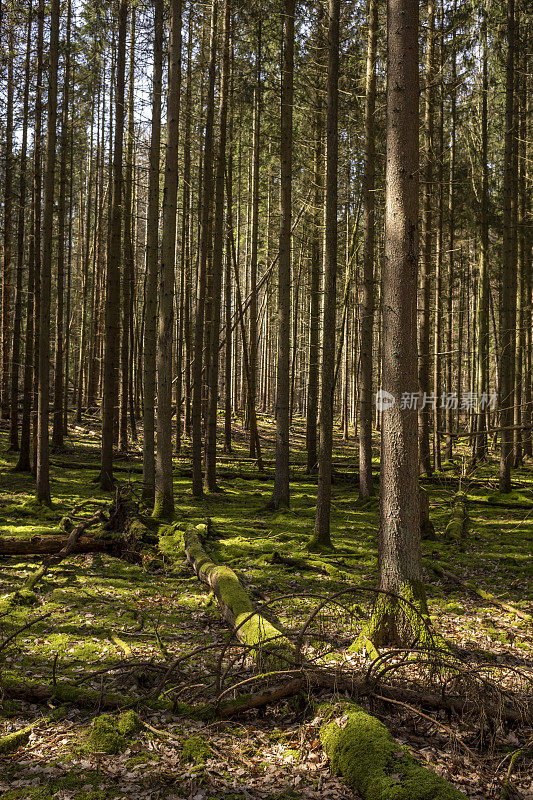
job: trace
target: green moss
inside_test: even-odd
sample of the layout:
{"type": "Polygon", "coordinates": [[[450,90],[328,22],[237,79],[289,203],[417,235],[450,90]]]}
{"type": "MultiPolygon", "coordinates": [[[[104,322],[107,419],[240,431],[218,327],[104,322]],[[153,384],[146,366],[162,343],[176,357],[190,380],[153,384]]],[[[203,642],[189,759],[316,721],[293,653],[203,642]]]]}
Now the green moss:
{"type": "Polygon", "coordinates": [[[354,703],[345,702],[335,705],[327,705],[320,708],[328,720],[320,729],[320,741],[330,760],[333,772],[342,776],[350,787],[361,794],[364,800],[457,800],[466,797],[442,778],[419,764],[408,751],[397,743],[383,724],[354,703]]]}
{"type": "Polygon", "coordinates": [[[121,714],[118,719],[118,729],[120,734],[126,737],[131,737],[142,729],[142,724],[137,714],[132,709],[121,714]]]}
{"type": "Polygon", "coordinates": [[[27,743],[31,734],[32,729],[31,725],[20,729],[0,738],[0,754],[12,752],[27,743]]]}
{"type": "Polygon", "coordinates": [[[214,717],[214,710],[213,706],[200,704],[197,705],[189,704],[182,702],[175,702],[173,709],[175,713],[186,718],[206,721],[211,721],[214,717]]]}
{"type": "Polygon", "coordinates": [[[325,540],[321,537],[314,533],[311,537],[307,545],[308,552],[316,554],[328,554],[334,552],[335,548],[334,547],[330,540],[325,540]]]}
{"type": "Polygon", "coordinates": [[[155,762],[159,760],[159,757],[155,753],[147,751],[141,751],[130,758],[126,762],[125,766],[128,771],[136,767],[146,764],[155,762]]]}
{"type": "Polygon", "coordinates": [[[465,607],[461,604],[456,601],[451,601],[445,604],[445,610],[449,613],[460,615],[465,615],[465,607]]]}
{"type": "Polygon", "coordinates": [[[194,764],[198,766],[203,765],[212,755],[211,749],[204,738],[200,736],[192,736],[185,740],[182,747],[182,757],[185,762],[194,764]]]}
{"type": "Polygon", "coordinates": [[[109,754],[116,754],[121,752],[126,748],[127,744],[126,738],[117,730],[117,719],[108,714],[104,714],[95,718],[90,731],[84,743],[84,749],[89,753],[96,753],[101,752],[109,754]]]}
{"type": "Polygon", "coordinates": [[[375,657],[376,652],[375,648],[385,645],[393,644],[401,646],[408,646],[416,643],[422,646],[432,646],[434,642],[433,634],[430,626],[425,589],[422,581],[413,580],[404,582],[398,591],[399,599],[385,594],[380,594],[375,602],[370,621],[364,625],[361,635],[353,647],[357,651],[364,645],[371,656],[375,657]]]}

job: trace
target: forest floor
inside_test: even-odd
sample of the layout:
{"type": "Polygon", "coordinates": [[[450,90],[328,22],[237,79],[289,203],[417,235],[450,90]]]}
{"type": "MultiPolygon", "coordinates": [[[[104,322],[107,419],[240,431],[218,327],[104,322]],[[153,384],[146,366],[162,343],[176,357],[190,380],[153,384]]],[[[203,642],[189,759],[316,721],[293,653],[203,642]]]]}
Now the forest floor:
{"type": "MultiPolygon", "coordinates": [[[[28,743],[1,757],[0,794],[4,800],[101,800],[146,798],[178,800],[325,798],[331,800],[355,797],[330,770],[318,740],[319,719],[313,697],[288,699],[237,719],[212,722],[189,718],[149,699],[155,687],[163,686],[162,697],[190,703],[213,702],[219,693],[246,679],[253,690],[254,666],[230,639],[213,597],[172,549],[185,525],[211,521],[208,548],[214,560],[233,567],[254,599],[294,637],[320,600],[348,587],[346,572],[353,588],[350,603],[325,606],[315,620],[309,649],[323,663],[364,675],[371,662],[348,651],[370,610],[377,577],[377,501],[362,505],[357,501],[356,441],[342,442],[336,432],[331,534],[337,551],[324,559],[340,570],[332,575],[272,563],[272,554],[304,559],[315,516],[316,478],[305,475],[305,439],[302,421],[295,420],[291,441],[291,510],[272,513],[264,510],[273,488],[273,421],[260,420],[266,470],[260,478],[253,462],[247,461],[247,436],[238,421],[235,426],[235,460],[220,461],[220,492],[199,501],[192,499],[187,448],[175,463],[176,522],[171,534],[133,563],[104,554],[74,555],[52,568],[37,586],[38,604],[13,603],[10,599],[41,558],[16,556],[0,558],[0,665],[3,681],[68,686],[95,690],[95,705],[83,708],[54,699],[42,705],[6,696],[0,701],[0,736],[34,723],[28,743]],[[94,723],[109,693],[119,693],[134,702],[144,726],[118,737],[114,754],[96,742],[94,723]],[[166,677],[170,662],[204,647],[166,677]],[[4,648],[1,643],[18,631],[4,648]]],[[[497,495],[496,462],[492,459],[460,484],[469,497],[470,530],[467,539],[448,541],[444,533],[457,487],[460,459],[425,485],[437,538],[422,542],[425,562],[434,562],[524,612],[532,612],[533,471],[530,464],[512,474],[516,490],[510,499],[497,495]]],[[[533,731],[525,725],[502,725],[488,718],[480,729],[479,718],[416,709],[375,700],[361,702],[386,723],[395,737],[472,799],[499,797],[511,764],[508,798],[533,798],[532,760],[512,755],[531,744],[533,731]]],[[[518,708],[525,697],[525,680],[533,678],[533,631],[529,621],[427,571],[428,603],[435,628],[473,679],[450,678],[482,704],[482,680],[491,680],[518,708]]],[[[74,510],[77,521],[108,505],[111,497],[98,488],[99,433],[97,421],[86,417],[67,440],[68,451],[52,455],[51,484],[54,507],[46,511],[35,505],[33,478],[13,471],[15,455],[7,452],[6,429],[0,430],[0,538],[58,534],[60,519],[74,510]]],[[[393,653],[385,659],[388,679],[420,684],[439,680],[426,668],[393,653]]],[[[123,490],[140,498],[141,452],[135,445],[130,457],[116,461],[123,490]]]]}

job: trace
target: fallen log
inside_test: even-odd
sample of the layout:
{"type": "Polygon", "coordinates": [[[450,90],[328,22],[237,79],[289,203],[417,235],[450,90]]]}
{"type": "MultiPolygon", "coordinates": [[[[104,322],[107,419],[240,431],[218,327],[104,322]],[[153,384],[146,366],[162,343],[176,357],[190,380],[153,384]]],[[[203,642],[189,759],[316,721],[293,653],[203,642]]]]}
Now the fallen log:
{"type": "Polygon", "coordinates": [[[184,540],[186,559],[200,580],[212,589],[217,599],[222,616],[234,631],[239,641],[249,647],[255,659],[263,665],[266,660],[285,660],[292,646],[286,637],[267,619],[254,611],[253,604],[234,571],[229,567],[216,565],[204,550],[199,534],[206,526],[191,527],[185,532],[184,540]]]}
{"type": "MultiPolygon", "coordinates": [[[[253,642],[253,651],[260,656],[276,637],[285,639],[283,646],[288,655],[296,656],[295,648],[270,622],[254,611],[250,599],[231,568],[217,566],[204,550],[197,529],[190,528],[185,535],[185,547],[187,558],[200,580],[207,584],[214,592],[224,617],[233,628],[237,636],[248,646],[253,642]],[[247,621],[256,618],[249,634],[239,636],[239,629],[245,627],[247,621]]],[[[401,755],[397,757],[398,765],[407,770],[405,781],[402,770],[403,793],[396,794],[373,791],[373,781],[365,781],[364,800],[385,800],[389,797],[396,797],[400,800],[459,800],[465,796],[442,778],[419,765],[407,750],[403,749],[401,755]],[[427,792],[421,793],[420,782],[423,778],[427,792]]],[[[364,773],[368,749],[376,732],[380,733],[382,739],[390,744],[382,762],[377,764],[376,777],[383,773],[390,759],[400,748],[384,725],[369,715],[353,703],[348,704],[352,710],[357,709],[358,716],[365,715],[364,729],[371,731],[365,740],[356,740],[354,744],[343,735],[337,735],[338,731],[343,732],[348,726],[331,723],[321,728],[321,742],[334,767],[340,767],[339,754],[346,753],[348,748],[358,753],[364,767],[358,766],[364,773]]],[[[296,676],[286,686],[263,691],[261,698],[256,692],[254,700],[234,701],[231,715],[298,693],[304,688],[304,679],[296,676]]],[[[329,674],[323,669],[312,669],[305,673],[305,682],[311,685],[339,689],[339,674],[329,674]]],[[[363,786],[354,776],[350,765],[338,769],[351,787],[361,791],[363,786]]],[[[347,681],[351,688],[357,692],[355,681],[347,681]]],[[[363,685],[359,683],[358,689],[362,694],[363,685]]],[[[401,783],[392,773],[396,784],[401,783]]],[[[372,690],[368,685],[366,694],[372,690]]]]}
{"type": "Polygon", "coordinates": [[[104,520],[103,512],[100,511],[92,517],[78,524],[70,533],[67,537],[65,543],[57,553],[48,556],[43,563],[41,567],[34,571],[27,579],[24,586],[25,590],[33,592],[37,583],[41,580],[48,571],[52,565],[56,565],[73,552],[76,545],[81,536],[91,527],[104,520]]]}
{"type": "MultiPolygon", "coordinates": [[[[51,702],[71,705],[81,708],[93,709],[97,707],[101,709],[131,708],[140,705],[146,705],[146,700],[116,693],[104,693],[99,690],[83,689],[67,681],[57,681],[55,685],[51,684],[40,684],[28,681],[21,682],[9,679],[4,674],[2,678],[1,691],[3,696],[12,699],[21,700],[36,704],[47,704],[51,702]]],[[[156,705],[160,708],[170,710],[171,703],[158,700],[156,705]]]]}
{"type": "MultiPolygon", "coordinates": [[[[6,537],[0,539],[0,555],[6,556],[17,555],[34,556],[41,555],[58,554],[66,546],[69,537],[65,535],[38,535],[20,539],[6,537]]],[[[116,549],[117,541],[81,535],[69,552],[73,553],[108,552],[116,549]]]]}
{"type": "Polygon", "coordinates": [[[320,729],[319,738],[323,748],[329,758],[333,772],[342,776],[351,788],[360,793],[364,800],[416,800],[460,800],[467,797],[443,778],[419,763],[404,746],[397,743],[385,725],[353,702],[344,702],[323,704],[319,709],[327,719],[320,729]]]}

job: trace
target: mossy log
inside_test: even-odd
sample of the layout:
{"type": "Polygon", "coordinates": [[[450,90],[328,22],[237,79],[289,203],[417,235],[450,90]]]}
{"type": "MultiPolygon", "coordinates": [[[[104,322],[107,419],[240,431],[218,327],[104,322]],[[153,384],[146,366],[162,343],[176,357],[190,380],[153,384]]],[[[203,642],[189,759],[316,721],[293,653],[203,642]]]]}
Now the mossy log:
{"type": "MultiPolygon", "coordinates": [[[[8,556],[15,555],[25,555],[29,556],[40,555],[50,555],[59,553],[66,545],[69,537],[65,535],[37,535],[35,536],[18,539],[8,537],[0,539],[0,555],[8,556]]],[[[110,552],[116,549],[117,541],[87,536],[80,536],[75,543],[70,553],[110,552]]]]}
{"type": "MultiPolygon", "coordinates": [[[[99,690],[85,689],[77,686],[67,681],[57,681],[55,685],[51,684],[41,684],[29,681],[23,681],[13,680],[3,675],[1,685],[2,694],[6,697],[37,704],[46,704],[50,702],[72,705],[80,708],[123,709],[134,707],[138,705],[147,705],[146,700],[118,693],[103,693],[99,690]]],[[[157,708],[170,710],[173,705],[169,702],[156,701],[157,708]]]]}
{"type": "Polygon", "coordinates": [[[320,729],[319,737],[323,748],[330,760],[333,772],[342,776],[348,785],[366,800],[458,800],[467,797],[441,777],[419,763],[406,748],[397,743],[385,725],[353,702],[344,701],[320,707],[327,720],[320,729]]]}
{"type": "Polygon", "coordinates": [[[260,614],[256,613],[248,594],[241,584],[235,572],[227,566],[220,566],[214,563],[204,549],[199,534],[206,526],[190,527],[185,532],[184,539],[186,558],[200,580],[211,588],[217,599],[221,614],[234,631],[239,641],[249,647],[255,659],[263,666],[266,660],[280,662],[293,661],[292,655],[293,647],[287,638],[268,620],[260,614]]]}
{"type": "Polygon", "coordinates": [[[55,711],[43,718],[38,719],[26,726],[10,733],[0,738],[0,755],[4,755],[13,752],[27,743],[33,730],[38,727],[43,727],[61,718],[67,710],[63,707],[58,707],[55,711]]]}
{"type": "Polygon", "coordinates": [[[500,600],[493,594],[477,586],[471,581],[464,581],[455,574],[444,568],[437,561],[432,561],[424,560],[424,565],[428,571],[432,571],[441,578],[456,584],[476,595],[491,605],[498,607],[514,615],[531,623],[533,622],[533,616],[511,604],[500,600]]]}
{"type": "Polygon", "coordinates": [[[469,519],[466,493],[462,492],[458,492],[454,497],[452,503],[452,509],[450,518],[446,526],[445,533],[447,539],[454,541],[459,541],[468,535],[469,523],[469,519]]]}

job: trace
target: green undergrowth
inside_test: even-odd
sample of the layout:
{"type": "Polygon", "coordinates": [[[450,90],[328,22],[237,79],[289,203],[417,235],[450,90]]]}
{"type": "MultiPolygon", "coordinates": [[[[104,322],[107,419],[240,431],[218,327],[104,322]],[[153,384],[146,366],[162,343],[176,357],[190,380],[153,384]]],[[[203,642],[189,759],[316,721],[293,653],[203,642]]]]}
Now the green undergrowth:
{"type": "MultiPolygon", "coordinates": [[[[316,505],[316,476],[306,476],[303,427],[297,421],[291,454],[297,464],[292,468],[291,507],[274,513],[265,510],[273,488],[273,465],[267,464],[265,477],[258,477],[253,463],[224,462],[219,492],[199,500],[192,497],[187,442],[183,458],[175,460],[175,519],[162,525],[150,519],[151,508],[144,507],[144,518],[159,542],[146,549],[137,564],[99,554],[77,555],[52,568],[28,598],[20,590],[37,560],[18,556],[0,559],[0,641],[30,624],[3,653],[2,670],[5,683],[14,684],[29,675],[35,684],[55,687],[50,705],[77,701],[71,686],[85,694],[84,714],[111,714],[116,751],[138,736],[119,731],[119,712],[129,707],[173,709],[174,719],[194,718],[195,725],[211,721],[213,697],[202,696],[202,686],[211,685],[220,651],[228,639],[227,628],[207,590],[185,565],[184,534],[188,526],[211,521],[205,533],[205,550],[218,566],[233,569],[259,611],[268,598],[267,614],[294,636],[318,602],[317,598],[351,586],[345,605],[352,613],[328,610],[324,618],[346,650],[356,639],[373,606],[377,572],[378,497],[361,504],[355,481],[357,444],[352,440],[344,445],[336,433],[336,478],[332,491],[331,536],[336,551],[314,556],[308,552],[316,505]],[[208,648],[174,680],[177,685],[200,687],[180,694],[175,702],[172,692],[154,697],[161,673],[140,666],[122,678],[116,666],[128,660],[145,665],[167,663],[199,647],[208,648]],[[272,563],[273,552],[315,566],[312,570],[272,563]],[[121,698],[118,710],[99,706],[103,694],[121,698]],[[119,643],[124,642],[132,653],[128,657],[119,643]]],[[[459,546],[445,536],[452,500],[458,489],[459,460],[425,483],[436,539],[422,542],[423,557],[527,611],[533,600],[531,549],[532,519],[527,510],[505,507],[505,498],[482,504],[469,501],[492,495],[497,484],[497,461],[482,466],[473,478],[487,482],[487,489],[462,484],[468,498],[469,536],[459,546]]],[[[59,532],[59,520],[79,506],[75,519],[87,518],[113,499],[95,483],[99,463],[98,438],[87,431],[69,439],[70,453],[54,456],[51,471],[52,509],[44,509],[33,502],[34,482],[30,476],[12,472],[15,456],[5,451],[6,439],[0,440],[0,468],[3,492],[0,498],[0,537],[28,537],[59,532]],[[69,460],[77,462],[82,468],[69,469],[69,460]]],[[[527,622],[503,614],[458,586],[429,574],[425,576],[430,619],[438,632],[489,653],[494,644],[517,660],[530,657],[532,642],[527,622]]],[[[62,788],[51,780],[46,787],[26,786],[1,795],[9,800],[51,800],[62,788]]],[[[123,795],[90,779],[68,790],[81,800],[105,800],[123,795]]],[[[513,503],[531,502],[533,487],[531,467],[513,472],[513,503]]],[[[141,497],[140,458],[122,459],[117,477],[141,497]]],[[[4,719],[27,725],[25,709],[6,697],[0,704],[4,719]]],[[[247,457],[245,436],[241,434],[235,447],[237,457],[247,457]]],[[[142,772],[142,753],[132,752],[131,768],[142,772]]],[[[273,459],[273,450],[265,428],[265,460],[273,459]]],[[[317,636],[317,647],[327,647],[317,636]]]]}

